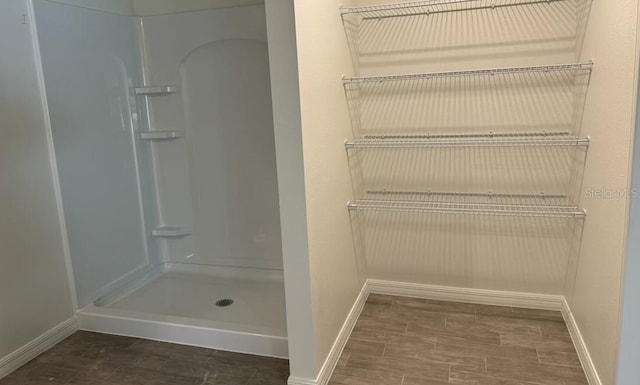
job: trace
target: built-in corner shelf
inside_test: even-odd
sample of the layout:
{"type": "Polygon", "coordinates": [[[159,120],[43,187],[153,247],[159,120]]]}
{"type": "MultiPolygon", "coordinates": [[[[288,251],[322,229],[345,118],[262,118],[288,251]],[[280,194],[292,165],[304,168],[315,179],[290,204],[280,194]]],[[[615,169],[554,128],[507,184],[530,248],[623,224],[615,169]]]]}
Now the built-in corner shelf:
{"type": "Polygon", "coordinates": [[[192,230],[190,228],[177,226],[166,226],[162,227],[159,227],[151,231],[152,236],[156,237],[167,238],[174,238],[187,236],[192,234],[192,230]]]}
{"type": "Polygon", "coordinates": [[[143,140],[170,140],[180,138],[182,137],[182,133],[180,131],[166,130],[161,131],[144,131],[140,132],[140,138],[143,140]]]}
{"type": "Polygon", "coordinates": [[[370,136],[345,142],[346,150],[361,148],[431,148],[454,147],[523,147],[546,146],[588,147],[590,143],[590,138],[574,136],[566,132],[553,132],[551,133],[524,133],[476,135],[472,134],[452,135],[438,135],[434,136],[424,135],[400,136],[370,136]]]}
{"type": "Polygon", "coordinates": [[[152,86],[136,87],[135,90],[136,95],[150,96],[159,95],[165,95],[175,93],[178,91],[178,87],[169,85],[163,85],[159,86],[152,86]]]}

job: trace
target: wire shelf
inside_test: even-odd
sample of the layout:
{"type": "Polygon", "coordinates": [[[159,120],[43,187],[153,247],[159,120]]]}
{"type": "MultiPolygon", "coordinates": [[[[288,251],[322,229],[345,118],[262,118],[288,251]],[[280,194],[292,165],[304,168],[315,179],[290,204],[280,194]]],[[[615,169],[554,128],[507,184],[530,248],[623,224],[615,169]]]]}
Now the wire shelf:
{"type": "Polygon", "coordinates": [[[355,138],[379,137],[389,135],[411,135],[463,133],[485,134],[490,132],[505,134],[535,132],[570,132],[574,135],[579,135],[585,101],[593,67],[593,62],[570,64],[485,69],[382,76],[343,78],[344,88],[355,138]]]}
{"type": "Polygon", "coordinates": [[[369,192],[368,198],[348,202],[347,206],[350,211],[403,212],[412,213],[424,213],[447,214],[500,216],[563,218],[584,219],[587,212],[574,206],[563,204],[567,198],[562,195],[536,195],[488,194],[412,192],[394,192],[382,191],[380,192],[369,192]],[[385,199],[375,199],[376,195],[385,199]]]}
{"type": "Polygon", "coordinates": [[[343,83],[346,87],[351,84],[368,83],[377,83],[397,81],[418,80],[424,80],[461,77],[488,76],[530,73],[544,73],[564,71],[577,72],[585,72],[590,73],[594,65],[593,61],[582,63],[539,66],[513,67],[469,70],[408,74],[361,77],[343,77],[343,83]]]}
{"type": "Polygon", "coordinates": [[[364,19],[378,19],[402,17],[461,11],[487,9],[494,9],[507,7],[567,2],[572,2],[572,0],[424,0],[393,4],[355,7],[340,7],[340,15],[356,14],[360,16],[364,19]]]}
{"type": "Polygon", "coordinates": [[[366,148],[429,148],[452,147],[500,147],[555,146],[575,146],[588,147],[590,143],[590,138],[574,136],[566,132],[555,132],[553,133],[493,134],[479,135],[449,135],[427,136],[368,136],[364,138],[345,142],[345,147],[349,149],[366,148]]]}

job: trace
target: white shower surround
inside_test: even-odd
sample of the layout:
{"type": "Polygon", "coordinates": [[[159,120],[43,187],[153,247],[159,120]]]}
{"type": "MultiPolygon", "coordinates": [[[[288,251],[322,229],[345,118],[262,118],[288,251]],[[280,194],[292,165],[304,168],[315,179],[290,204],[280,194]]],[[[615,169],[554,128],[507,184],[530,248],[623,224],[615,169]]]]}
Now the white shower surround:
{"type": "Polygon", "coordinates": [[[183,227],[194,231],[187,236],[159,238],[162,266],[155,277],[117,300],[83,310],[79,318],[81,327],[205,347],[284,358],[288,357],[275,159],[264,5],[154,16],[140,18],[139,32],[145,86],[176,85],[177,93],[146,98],[149,131],[176,130],[182,138],[151,142],[158,220],[158,227],[183,227]],[[230,308],[215,311],[214,303],[220,297],[231,298],[236,301],[230,308]],[[174,306],[180,307],[179,313],[169,311],[174,306]]]}
{"type": "Polygon", "coordinates": [[[274,269],[282,269],[276,166],[271,111],[266,28],[264,6],[246,7],[143,17],[140,30],[145,85],[179,85],[179,91],[171,95],[147,98],[150,130],[176,130],[184,132],[185,140],[152,142],[159,218],[162,227],[176,225],[194,229],[194,236],[162,239],[163,260],[167,262],[209,264],[228,266],[274,269]]]}
{"type": "Polygon", "coordinates": [[[85,283],[77,288],[80,305],[78,320],[82,329],[283,358],[288,356],[277,182],[269,81],[269,68],[264,6],[204,11],[137,19],[43,0],[35,0],[38,22],[44,21],[39,35],[43,53],[45,84],[49,73],[49,105],[53,107],[52,126],[62,168],[67,168],[67,179],[61,181],[69,231],[76,277],[85,283]],[[70,61],[83,51],[93,52],[97,40],[105,50],[102,55],[89,56],[102,61],[82,67],[85,82],[77,81],[70,61]],[[118,228],[116,211],[107,209],[110,201],[120,210],[117,195],[130,190],[134,192],[127,226],[118,228]],[[168,127],[179,134],[158,141],[140,134],[156,131],[166,131],[168,127]],[[101,199],[100,211],[73,206],[80,199],[101,199]],[[115,241],[107,247],[98,235],[128,233],[127,242],[115,241]],[[54,22],[71,17],[79,30],[57,30],[54,22]],[[146,97],[141,86],[177,86],[146,97]],[[230,308],[218,309],[214,303],[222,297],[236,300],[230,308]],[[106,142],[116,147],[117,153],[92,148],[106,142]],[[108,172],[88,174],[94,160],[108,172]],[[62,99],[58,98],[76,90],[64,85],[65,78],[80,91],[62,99]],[[132,253],[128,244],[140,244],[140,252],[132,253]],[[136,112],[131,93],[135,86],[138,106],[136,112]],[[115,37],[107,33],[113,26],[119,27],[115,37]],[[137,263],[132,267],[125,264],[130,257],[137,263]],[[138,54],[141,60],[142,74],[135,59],[138,54]],[[237,102],[247,107],[237,113],[237,102]],[[110,104],[107,112],[104,105],[105,96],[110,104]],[[84,191],[95,192],[88,197],[82,195],[84,191]],[[91,113],[103,113],[91,120],[91,113]],[[105,261],[119,261],[114,267],[105,261]],[[125,64],[114,66],[111,59],[125,64]],[[141,48],[135,47],[136,34],[141,48]],[[97,144],[90,140],[101,135],[97,144]],[[228,188],[220,194],[219,186],[228,188]],[[161,64],[150,66],[157,59],[161,64]]]}

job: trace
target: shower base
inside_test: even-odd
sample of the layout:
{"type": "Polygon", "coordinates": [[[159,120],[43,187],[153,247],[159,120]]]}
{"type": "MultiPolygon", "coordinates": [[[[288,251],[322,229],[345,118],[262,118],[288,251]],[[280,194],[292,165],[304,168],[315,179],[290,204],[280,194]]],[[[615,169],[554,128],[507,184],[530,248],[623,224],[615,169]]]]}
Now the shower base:
{"type": "Polygon", "coordinates": [[[164,264],[126,289],[108,296],[78,311],[79,327],[84,330],[137,337],[196,346],[282,358],[288,358],[283,276],[281,271],[174,264],[164,264]],[[231,301],[223,301],[230,300],[234,302],[227,306],[216,306],[217,301],[224,305],[231,301]]]}

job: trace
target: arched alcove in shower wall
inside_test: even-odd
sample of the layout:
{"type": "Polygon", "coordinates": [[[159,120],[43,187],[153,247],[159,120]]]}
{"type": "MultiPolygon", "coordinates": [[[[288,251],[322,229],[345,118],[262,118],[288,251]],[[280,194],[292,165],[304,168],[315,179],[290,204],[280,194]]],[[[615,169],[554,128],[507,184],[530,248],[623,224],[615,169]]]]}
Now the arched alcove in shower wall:
{"type": "Polygon", "coordinates": [[[184,103],[186,144],[189,159],[190,181],[193,203],[193,234],[195,245],[195,261],[220,265],[261,268],[282,268],[282,263],[274,139],[269,73],[268,50],[266,42],[248,39],[228,39],[210,42],[195,49],[186,56],[180,66],[181,80],[181,92],[184,103]]]}
{"type": "Polygon", "coordinates": [[[160,226],[179,226],[192,230],[192,235],[161,239],[165,262],[187,263],[282,270],[278,199],[265,16],[263,6],[234,8],[147,17],[142,18],[142,35],[144,51],[146,85],[177,85],[179,90],[174,94],[148,98],[149,130],[176,130],[184,139],[153,142],[160,226]]]}

